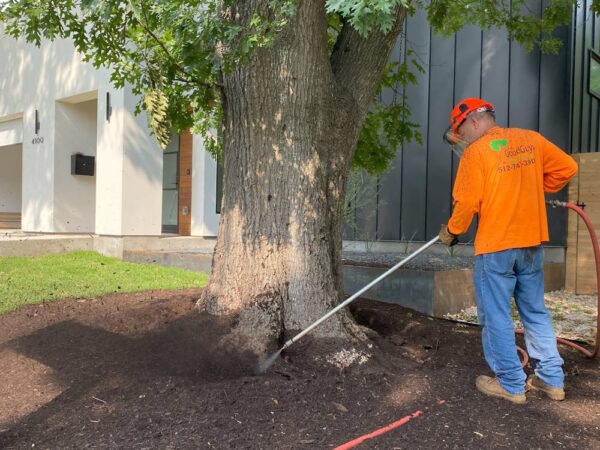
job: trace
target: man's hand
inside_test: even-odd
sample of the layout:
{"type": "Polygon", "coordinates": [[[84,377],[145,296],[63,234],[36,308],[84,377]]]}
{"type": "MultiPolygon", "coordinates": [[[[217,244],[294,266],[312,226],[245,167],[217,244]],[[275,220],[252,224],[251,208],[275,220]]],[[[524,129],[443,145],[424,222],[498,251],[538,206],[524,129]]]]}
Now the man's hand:
{"type": "Polygon", "coordinates": [[[458,242],[458,237],[455,235],[449,232],[448,228],[446,224],[442,224],[439,234],[440,241],[444,244],[450,247],[454,245],[458,242]]]}

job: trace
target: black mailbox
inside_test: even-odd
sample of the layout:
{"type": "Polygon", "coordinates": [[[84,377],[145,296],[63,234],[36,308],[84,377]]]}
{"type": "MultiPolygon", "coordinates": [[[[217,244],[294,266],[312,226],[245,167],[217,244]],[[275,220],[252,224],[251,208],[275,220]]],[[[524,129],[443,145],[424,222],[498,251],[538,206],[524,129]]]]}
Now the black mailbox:
{"type": "Polygon", "coordinates": [[[79,175],[94,176],[94,170],[95,156],[88,156],[81,154],[75,154],[71,156],[71,175],[79,175]]]}

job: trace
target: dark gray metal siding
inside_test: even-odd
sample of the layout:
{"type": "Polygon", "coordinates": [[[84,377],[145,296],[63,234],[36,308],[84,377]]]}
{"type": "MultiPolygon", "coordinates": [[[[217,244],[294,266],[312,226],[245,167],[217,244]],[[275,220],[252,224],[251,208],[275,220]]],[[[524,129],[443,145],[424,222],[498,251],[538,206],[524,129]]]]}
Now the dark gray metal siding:
{"type": "Polygon", "coordinates": [[[600,151],[600,101],[588,93],[589,79],[589,50],[593,48],[596,52],[600,52],[600,17],[591,13],[590,8],[592,0],[583,0],[574,17],[571,38],[572,59],[571,102],[572,113],[571,120],[571,149],[572,153],[600,151]]]}
{"type": "MultiPolygon", "coordinates": [[[[440,225],[447,222],[452,210],[451,191],[459,162],[442,140],[442,135],[449,122],[449,115],[455,103],[466,97],[482,97],[496,105],[498,125],[538,130],[561,148],[569,151],[569,83],[571,75],[569,31],[566,27],[558,32],[565,42],[558,56],[543,55],[536,49],[528,53],[516,43],[508,40],[503,30],[481,30],[475,27],[467,27],[452,38],[445,39],[432,32],[423,12],[418,12],[408,19],[405,26],[405,40],[401,39],[391,58],[402,61],[408,50],[413,50],[426,73],[418,75],[419,84],[406,89],[407,100],[412,112],[412,120],[420,124],[423,137],[423,145],[413,142],[399,148],[388,172],[378,180],[378,194],[369,205],[356,212],[356,227],[372,239],[422,241],[432,239],[439,231],[440,225]]],[[[564,211],[552,210],[548,212],[552,245],[565,245],[566,215],[564,211]]],[[[468,233],[460,238],[463,243],[474,240],[476,228],[476,218],[468,233]]],[[[542,11],[541,0],[529,0],[528,7],[533,11],[542,11]]],[[[362,239],[357,235],[349,232],[344,236],[348,239],[362,239]]],[[[383,100],[389,100],[390,93],[383,92],[383,100]]]]}

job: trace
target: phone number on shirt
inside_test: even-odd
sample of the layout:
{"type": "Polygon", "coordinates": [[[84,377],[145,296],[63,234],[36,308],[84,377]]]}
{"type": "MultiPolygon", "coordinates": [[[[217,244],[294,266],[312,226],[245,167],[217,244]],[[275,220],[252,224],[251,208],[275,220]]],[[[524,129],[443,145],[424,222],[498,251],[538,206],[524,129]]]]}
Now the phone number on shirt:
{"type": "Polygon", "coordinates": [[[535,164],[535,159],[533,158],[531,159],[521,160],[520,162],[509,164],[505,164],[501,166],[498,167],[497,172],[500,173],[506,172],[514,170],[519,169],[523,167],[535,164]]]}

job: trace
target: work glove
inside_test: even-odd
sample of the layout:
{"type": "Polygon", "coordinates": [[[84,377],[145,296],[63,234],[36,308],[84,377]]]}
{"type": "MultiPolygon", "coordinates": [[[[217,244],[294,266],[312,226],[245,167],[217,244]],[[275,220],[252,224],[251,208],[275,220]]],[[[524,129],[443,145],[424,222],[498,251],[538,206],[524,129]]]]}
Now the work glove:
{"type": "Polygon", "coordinates": [[[442,243],[450,247],[454,245],[458,242],[458,236],[451,233],[450,233],[446,224],[442,224],[439,234],[439,238],[442,243]]]}

